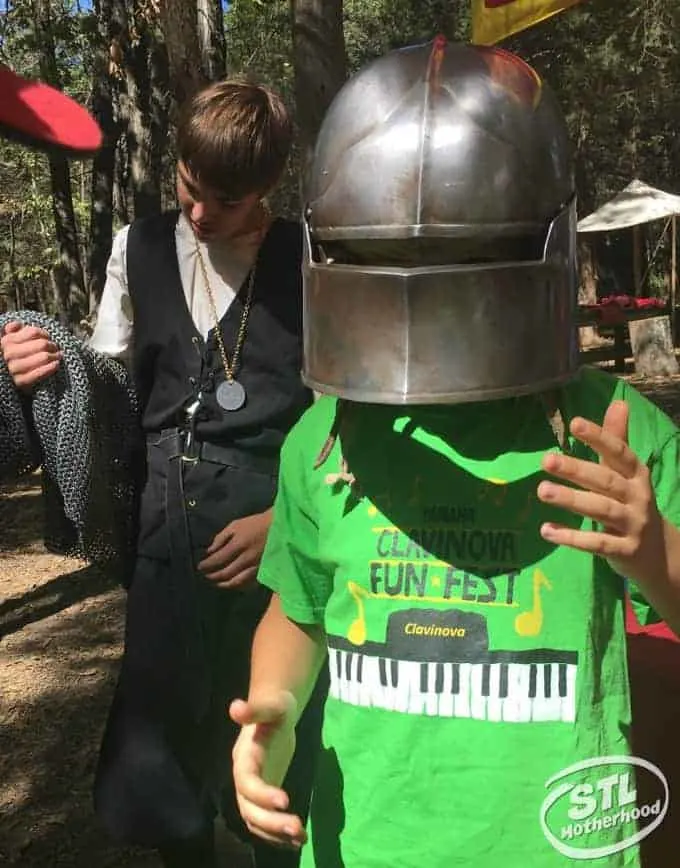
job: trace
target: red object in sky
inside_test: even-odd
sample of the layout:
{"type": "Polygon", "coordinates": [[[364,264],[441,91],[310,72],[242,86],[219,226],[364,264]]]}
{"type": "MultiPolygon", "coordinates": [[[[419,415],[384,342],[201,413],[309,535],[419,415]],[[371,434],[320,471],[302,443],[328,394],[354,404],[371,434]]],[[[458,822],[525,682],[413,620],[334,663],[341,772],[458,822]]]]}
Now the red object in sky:
{"type": "Polygon", "coordinates": [[[97,152],[102,142],[102,134],[98,125],[85,108],[58,90],[41,82],[22,78],[5,66],[0,65],[0,132],[6,136],[28,146],[48,151],[57,152],[73,157],[87,157],[97,152]]]}

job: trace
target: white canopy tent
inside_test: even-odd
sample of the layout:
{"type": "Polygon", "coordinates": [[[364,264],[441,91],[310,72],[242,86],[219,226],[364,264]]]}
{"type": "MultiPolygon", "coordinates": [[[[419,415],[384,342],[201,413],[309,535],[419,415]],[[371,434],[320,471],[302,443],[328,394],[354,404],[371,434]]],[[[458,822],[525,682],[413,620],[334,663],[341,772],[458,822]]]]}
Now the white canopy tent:
{"type": "Polygon", "coordinates": [[[623,190],[594,212],[578,222],[577,228],[579,233],[594,232],[615,231],[662,219],[672,218],[680,214],[680,196],[674,195],[650,186],[639,180],[634,180],[623,190]]]}
{"type": "Polygon", "coordinates": [[[634,255],[635,287],[638,292],[646,276],[641,276],[641,248],[638,227],[642,224],[659,220],[666,220],[654,256],[658,251],[661,241],[670,226],[672,234],[671,247],[671,310],[675,312],[676,300],[676,282],[677,240],[676,219],[680,214],[680,196],[666,192],[635,179],[627,187],[598,209],[578,222],[577,229],[579,233],[616,231],[632,227],[634,236],[633,251],[634,255]]]}

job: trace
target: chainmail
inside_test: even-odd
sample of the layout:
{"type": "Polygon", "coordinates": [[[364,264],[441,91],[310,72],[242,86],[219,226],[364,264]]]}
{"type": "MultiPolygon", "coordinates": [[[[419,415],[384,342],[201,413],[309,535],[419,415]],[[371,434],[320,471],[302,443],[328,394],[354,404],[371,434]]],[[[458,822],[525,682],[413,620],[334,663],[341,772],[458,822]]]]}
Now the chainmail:
{"type": "Polygon", "coordinates": [[[34,387],[29,398],[17,391],[0,353],[0,482],[6,482],[42,467],[41,482],[45,499],[45,543],[49,550],[80,557],[93,562],[103,562],[126,573],[134,556],[138,498],[142,480],[144,450],[136,397],[125,367],[120,363],[92,350],[54,319],[33,311],[22,311],[0,315],[0,334],[8,322],[16,321],[43,329],[64,354],[56,373],[34,387]]]}

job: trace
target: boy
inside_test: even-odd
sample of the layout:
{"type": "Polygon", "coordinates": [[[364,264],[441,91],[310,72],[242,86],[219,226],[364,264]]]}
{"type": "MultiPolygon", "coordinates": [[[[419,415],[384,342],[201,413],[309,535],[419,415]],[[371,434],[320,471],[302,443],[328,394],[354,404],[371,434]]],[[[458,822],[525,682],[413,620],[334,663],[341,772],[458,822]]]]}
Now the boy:
{"type": "MultiPolygon", "coordinates": [[[[234,800],[229,759],[235,730],[225,710],[229,700],[245,689],[253,630],[266,607],[269,593],[255,581],[275,491],[279,450],[285,434],[313,399],[300,380],[301,355],[300,226],[270,216],[262,201],[283,173],[292,141],[291,121],[281,99],[267,88],[231,80],[210,86],[192,98],[179,118],[177,184],[180,211],[136,221],[116,236],[91,347],[128,363],[139,396],[147,445],[146,480],[141,499],[136,563],[128,593],[125,653],[102,748],[95,789],[96,810],[109,832],[123,841],[157,847],[166,865],[202,868],[220,864],[213,821],[218,810],[236,832],[242,828],[234,800]]],[[[17,387],[26,388],[55,372],[61,352],[44,332],[12,325],[3,338],[2,350],[17,387]]],[[[294,865],[297,858],[256,841],[256,865],[294,865]]],[[[303,763],[292,772],[291,783],[304,813],[311,771],[303,763]]],[[[313,714],[301,737],[314,755],[313,714]]]]}
{"type": "MultiPolygon", "coordinates": [[[[680,503],[677,490],[678,432],[664,415],[622,382],[579,368],[573,313],[576,298],[574,189],[566,126],[552,94],[525,63],[502,50],[448,45],[439,38],[434,44],[397,51],[373,63],[344,87],[323,123],[310,176],[305,262],[306,382],[326,394],[297,425],[285,444],[275,516],[259,576],[276,593],[255,635],[248,701],[232,704],[231,715],[242,727],[234,753],[234,774],[241,813],[252,832],[303,851],[304,868],[454,868],[550,868],[586,858],[608,866],[638,866],[638,841],[663,819],[668,797],[662,786],[654,804],[634,807],[636,761],[629,756],[630,713],[625,655],[624,578],[634,581],[657,611],[678,628],[680,617],[680,503]],[[326,659],[330,684],[308,834],[280,785],[294,746],[294,724],[326,659]]],[[[635,591],[639,612],[648,618],[651,610],[635,591]]]]}

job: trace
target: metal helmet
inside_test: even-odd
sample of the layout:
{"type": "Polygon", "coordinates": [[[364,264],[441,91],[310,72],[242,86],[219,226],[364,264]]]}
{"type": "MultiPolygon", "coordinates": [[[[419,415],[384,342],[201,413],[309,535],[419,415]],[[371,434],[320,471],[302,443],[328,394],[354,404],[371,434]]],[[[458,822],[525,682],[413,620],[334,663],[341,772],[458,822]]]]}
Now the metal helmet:
{"type": "Polygon", "coordinates": [[[315,390],[352,400],[382,403],[450,403],[498,398],[549,389],[569,379],[577,370],[575,200],[570,147],[565,120],[552,93],[527,63],[500,49],[449,44],[439,36],[433,43],[394,51],[367,66],[346,83],[332,104],[322,125],[308,174],[305,213],[304,307],[305,381],[315,390]]]}

